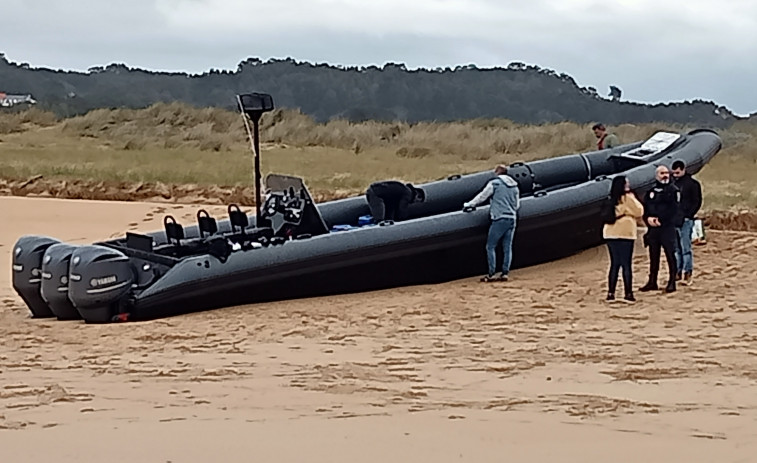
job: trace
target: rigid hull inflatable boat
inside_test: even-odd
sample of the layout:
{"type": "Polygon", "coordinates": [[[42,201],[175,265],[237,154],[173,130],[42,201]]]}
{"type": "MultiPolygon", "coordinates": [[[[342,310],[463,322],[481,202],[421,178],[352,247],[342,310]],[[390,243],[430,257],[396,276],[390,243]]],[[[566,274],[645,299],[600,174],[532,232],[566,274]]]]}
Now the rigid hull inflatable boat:
{"type": "MultiPolygon", "coordinates": [[[[166,215],[163,230],[144,234],[128,233],[122,238],[79,247],[45,236],[22,236],[13,251],[13,285],[35,317],[82,318],[89,323],[146,319],[247,303],[380,289],[406,285],[434,283],[483,274],[487,266],[484,249],[489,223],[488,206],[463,212],[463,203],[471,199],[495,174],[483,172],[417,185],[426,191],[426,202],[410,204],[408,220],[360,226],[369,210],[364,196],[315,204],[300,178],[269,174],[265,182],[269,192],[259,215],[249,217],[235,205],[229,205],[229,219],[217,221],[200,209],[195,225],[184,227],[166,215]]],[[[647,140],[610,149],[510,165],[509,173],[519,184],[521,203],[513,250],[513,268],[554,260],[602,243],[599,209],[615,174],[625,174],[639,195],[654,185],[656,165],[682,159],[692,175],[697,172],[721,149],[721,139],[711,130],[697,130],[683,134],[660,132],[647,140]]]]}

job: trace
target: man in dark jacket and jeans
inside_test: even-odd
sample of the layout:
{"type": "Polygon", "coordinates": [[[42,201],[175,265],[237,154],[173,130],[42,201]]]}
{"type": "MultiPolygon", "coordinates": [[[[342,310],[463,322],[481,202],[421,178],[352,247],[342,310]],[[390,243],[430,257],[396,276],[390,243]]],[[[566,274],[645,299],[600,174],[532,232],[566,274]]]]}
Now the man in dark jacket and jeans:
{"type": "Polygon", "coordinates": [[[674,292],[676,288],[676,277],[677,271],[675,251],[677,241],[676,226],[680,216],[680,191],[670,180],[670,172],[666,166],[659,165],[655,174],[657,182],[646,194],[644,198],[644,220],[648,227],[645,237],[645,243],[649,248],[650,267],[648,283],[638,290],[644,292],[658,289],[657,280],[661,254],[661,248],[664,250],[669,271],[669,278],[665,289],[666,293],[674,292]]]}
{"type": "Polygon", "coordinates": [[[677,227],[678,239],[676,248],[677,280],[682,280],[680,284],[687,285],[692,283],[693,266],[692,233],[695,217],[702,205],[702,195],[701,184],[685,171],[685,163],[681,160],[676,160],[672,165],[672,174],[675,180],[675,185],[679,188],[681,197],[681,219],[677,227]]]}
{"type": "Polygon", "coordinates": [[[385,220],[400,221],[407,219],[408,206],[412,203],[425,201],[425,193],[423,189],[415,187],[409,183],[406,184],[396,180],[373,182],[366,191],[366,197],[374,222],[379,223],[385,220]]]}

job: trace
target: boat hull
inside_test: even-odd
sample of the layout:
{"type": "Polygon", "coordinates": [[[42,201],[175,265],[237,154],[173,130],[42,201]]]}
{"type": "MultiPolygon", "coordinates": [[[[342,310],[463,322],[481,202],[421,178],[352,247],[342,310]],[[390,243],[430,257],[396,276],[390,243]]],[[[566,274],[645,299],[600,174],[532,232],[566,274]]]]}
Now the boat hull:
{"type": "MultiPolygon", "coordinates": [[[[472,198],[494,175],[489,171],[421,185],[427,192],[427,202],[411,205],[409,220],[274,242],[224,253],[224,236],[232,231],[231,220],[218,222],[219,251],[159,255],[151,246],[172,247],[166,229],[141,236],[152,243],[145,250],[124,238],[77,248],[72,254],[71,275],[69,298],[81,317],[89,323],[155,318],[250,303],[376,290],[402,286],[439,283],[483,274],[487,267],[485,245],[490,220],[488,205],[468,212],[462,210],[462,203],[472,198]]],[[[512,268],[520,268],[566,257],[603,243],[599,210],[614,175],[625,174],[639,197],[653,186],[655,168],[662,163],[669,165],[676,159],[684,160],[690,173],[695,174],[721,149],[721,140],[713,131],[697,130],[684,135],[627,145],[617,149],[566,156],[510,166],[509,173],[518,181],[522,196],[514,239],[512,268]]],[[[330,229],[335,225],[354,225],[369,211],[364,196],[315,205],[322,220],[330,229]]],[[[183,236],[198,243],[200,227],[186,227],[183,236]]],[[[255,229],[254,217],[248,217],[251,231],[255,229]]]]}

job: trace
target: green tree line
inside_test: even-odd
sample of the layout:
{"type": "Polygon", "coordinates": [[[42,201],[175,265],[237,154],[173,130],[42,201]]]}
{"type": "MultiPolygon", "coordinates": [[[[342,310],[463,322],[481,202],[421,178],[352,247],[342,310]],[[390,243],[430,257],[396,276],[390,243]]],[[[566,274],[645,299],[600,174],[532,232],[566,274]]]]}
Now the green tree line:
{"type": "Polygon", "coordinates": [[[340,118],[356,121],[372,120],[421,121],[449,121],[482,118],[505,118],[520,123],[536,124],[569,121],[581,123],[601,121],[607,124],[660,122],[700,125],[710,127],[727,127],[739,118],[726,108],[709,101],[697,100],[675,103],[645,104],[620,100],[620,88],[612,86],[608,97],[602,97],[594,87],[581,87],[567,74],[518,62],[497,68],[478,68],[472,65],[432,69],[407,69],[403,64],[388,63],[383,66],[346,67],[297,61],[289,58],[264,61],[254,57],[244,60],[232,71],[212,69],[202,74],[159,72],[129,67],[118,63],[90,68],[87,72],[55,70],[10,62],[0,53],[0,92],[32,94],[41,109],[51,110],[63,118],[81,114],[97,108],[144,108],[154,103],[179,101],[200,107],[235,108],[235,94],[257,91],[271,94],[277,107],[298,108],[318,121],[340,118]]]}

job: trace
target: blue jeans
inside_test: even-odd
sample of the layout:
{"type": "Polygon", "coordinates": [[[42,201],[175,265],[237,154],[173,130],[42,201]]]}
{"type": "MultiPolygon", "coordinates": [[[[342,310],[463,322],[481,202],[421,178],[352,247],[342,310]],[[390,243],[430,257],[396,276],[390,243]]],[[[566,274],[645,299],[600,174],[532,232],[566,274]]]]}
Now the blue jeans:
{"type": "Polygon", "coordinates": [[[496,249],[500,241],[502,241],[503,255],[502,273],[508,276],[512,259],[512,246],[516,223],[515,219],[509,218],[500,218],[502,219],[493,220],[490,225],[486,246],[488,265],[488,275],[492,276],[496,271],[496,249]]]}
{"type": "Polygon", "coordinates": [[[675,255],[676,256],[677,268],[684,273],[691,273],[693,270],[693,257],[691,236],[694,224],[694,220],[686,218],[681,228],[677,228],[678,237],[675,255]]]}

